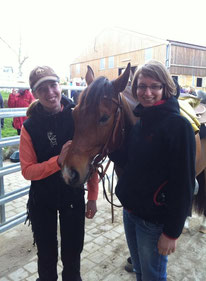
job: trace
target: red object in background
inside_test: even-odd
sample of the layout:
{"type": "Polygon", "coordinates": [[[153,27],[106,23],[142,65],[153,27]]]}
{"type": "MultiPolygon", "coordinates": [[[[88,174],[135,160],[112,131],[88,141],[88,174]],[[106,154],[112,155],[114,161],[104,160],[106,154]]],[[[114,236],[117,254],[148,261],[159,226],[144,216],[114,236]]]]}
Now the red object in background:
{"type": "MultiPolygon", "coordinates": [[[[13,90],[11,94],[9,96],[8,103],[8,107],[13,108],[17,108],[28,107],[35,99],[32,94],[28,89],[24,90],[19,90],[19,92],[17,93],[13,90]]],[[[13,120],[13,127],[18,130],[20,130],[22,126],[23,122],[28,118],[26,116],[20,117],[14,117],[13,120]]]]}

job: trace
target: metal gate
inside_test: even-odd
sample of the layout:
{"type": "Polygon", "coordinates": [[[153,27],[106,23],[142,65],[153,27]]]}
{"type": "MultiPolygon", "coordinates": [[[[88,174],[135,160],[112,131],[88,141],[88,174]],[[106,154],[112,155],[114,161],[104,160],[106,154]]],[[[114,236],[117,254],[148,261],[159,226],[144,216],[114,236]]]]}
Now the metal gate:
{"type": "MultiPolygon", "coordinates": [[[[17,189],[13,192],[5,193],[4,180],[4,176],[8,175],[12,173],[20,171],[20,164],[16,163],[3,167],[3,147],[5,147],[19,144],[20,137],[18,136],[3,138],[2,139],[1,130],[0,128],[0,233],[5,231],[18,224],[24,221],[26,217],[26,211],[18,214],[19,215],[14,216],[7,220],[6,219],[5,208],[5,204],[9,203],[10,202],[27,194],[28,194],[29,190],[29,186],[17,189]]],[[[0,118],[9,118],[14,117],[25,116],[27,108],[5,108],[0,110],[0,118]]]]}

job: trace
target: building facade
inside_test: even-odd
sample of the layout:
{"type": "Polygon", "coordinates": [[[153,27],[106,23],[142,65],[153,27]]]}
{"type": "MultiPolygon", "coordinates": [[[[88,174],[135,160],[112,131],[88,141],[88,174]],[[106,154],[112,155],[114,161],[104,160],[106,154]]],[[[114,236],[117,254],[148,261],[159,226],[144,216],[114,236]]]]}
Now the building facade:
{"type": "Polygon", "coordinates": [[[70,66],[71,79],[78,77],[85,77],[87,69],[87,65],[91,66],[96,76],[105,76],[112,80],[117,77],[127,65],[130,61],[133,72],[140,65],[151,59],[155,59],[160,61],[165,64],[174,78],[178,80],[179,84],[183,87],[193,87],[197,90],[201,90],[206,91],[206,47],[170,40],[166,40],[124,29],[114,28],[107,28],[97,35],[94,40],[84,51],[70,66]]]}

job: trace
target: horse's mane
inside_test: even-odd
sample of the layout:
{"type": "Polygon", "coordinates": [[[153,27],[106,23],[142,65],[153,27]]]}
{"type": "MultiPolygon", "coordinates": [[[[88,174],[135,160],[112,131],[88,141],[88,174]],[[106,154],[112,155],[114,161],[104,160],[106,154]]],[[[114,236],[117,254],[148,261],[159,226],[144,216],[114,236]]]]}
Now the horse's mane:
{"type": "Polygon", "coordinates": [[[114,88],[111,81],[110,81],[105,77],[101,76],[94,80],[81,94],[78,105],[81,110],[87,110],[88,107],[94,109],[92,110],[98,111],[98,106],[103,98],[108,97],[106,98],[111,99],[112,97],[112,93],[114,93],[114,88]]]}
{"type": "MultiPolygon", "coordinates": [[[[78,104],[78,109],[82,112],[89,112],[92,108],[92,113],[98,116],[99,110],[99,104],[101,103],[102,99],[106,97],[108,100],[112,100],[114,96],[114,88],[111,80],[110,82],[106,77],[101,76],[96,79],[81,93],[78,104]]],[[[127,86],[126,88],[121,95],[124,106],[123,106],[126,113],[127,119],[130,120],[129,123],[135,123],[136,118],[134,116],[132,112],[136,105],[137,105],[137,101],[133,98],[131,91],[131,86],[127,86]]],[[[112,102],[108,104],[111,105],[112,107],[112,102]]]]}

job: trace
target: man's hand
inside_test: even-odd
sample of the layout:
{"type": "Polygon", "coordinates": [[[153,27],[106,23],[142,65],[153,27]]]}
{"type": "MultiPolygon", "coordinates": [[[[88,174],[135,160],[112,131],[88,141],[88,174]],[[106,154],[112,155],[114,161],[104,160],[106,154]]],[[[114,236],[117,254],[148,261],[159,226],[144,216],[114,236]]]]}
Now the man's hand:
{"type": "Polygon", "coordinates": [[[93,218],[97,211],[96,202],[96,200],[88,200],[87,204],[86,205],[86,212],[85,214],[86,218],[91,219],[93,218]]]}
{"type": "Polygon", "coordinates": [[[158,244],[158,248],[159,254],[164,255],[170,255],[170,254],[175,252],[177,243],[177,240],[173,239],[171,239],[167,237],[162,233],[159,239],[158,244]]]}

